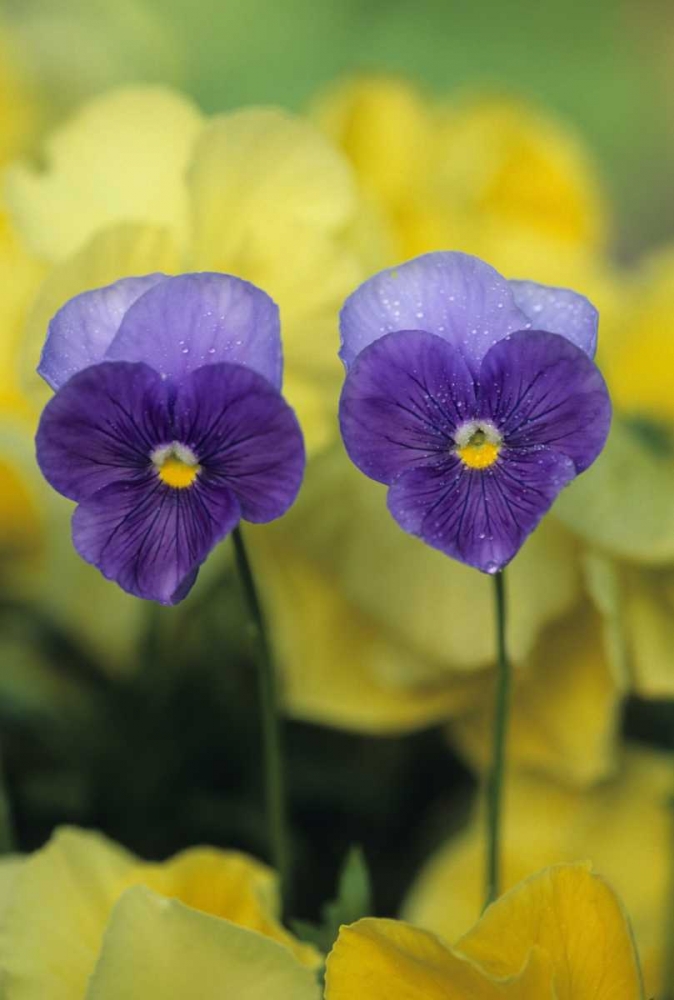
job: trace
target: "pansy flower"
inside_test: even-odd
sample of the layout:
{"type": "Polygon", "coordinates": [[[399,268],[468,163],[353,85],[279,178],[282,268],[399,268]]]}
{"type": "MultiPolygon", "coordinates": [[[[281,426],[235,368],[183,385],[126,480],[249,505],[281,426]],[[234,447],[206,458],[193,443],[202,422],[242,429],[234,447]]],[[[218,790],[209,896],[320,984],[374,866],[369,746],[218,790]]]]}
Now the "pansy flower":
{"type": "Polygon", "coordinates": [[[243,519],[262,523],[281,516],[296,498],[304,468],[303,440],[296,418],[280,393],[282,362],[278,308],[258,287],[227,274],[202,273],[168,277],[158,274],[126,279],[72,298],[53,318],[38,370],[57,393],[44,409],[37,435],[37,458],[43,474],[56,490],[78,503],[73,519],[73,541],[80,555],[129,593],[170,605],[187,595],[208,552],[243,519]]]}
{"type": "Polygon", "coordinates": [[[522,281],[508,281],[483,261],[459,252],[430,253],[370,278],[348,298],[341,313],[342,359],[348,371],[340,402],[340,429],[350,458],[368,476],[389,486],[388,508],[402,528],[450,556],[491,574],[502,569],[512,558],[552,504],[559,491],[594,461],[606,441],[612,412],[605,382],[594,362],[598,315],[589,301],[573,291],[522,281]]]}

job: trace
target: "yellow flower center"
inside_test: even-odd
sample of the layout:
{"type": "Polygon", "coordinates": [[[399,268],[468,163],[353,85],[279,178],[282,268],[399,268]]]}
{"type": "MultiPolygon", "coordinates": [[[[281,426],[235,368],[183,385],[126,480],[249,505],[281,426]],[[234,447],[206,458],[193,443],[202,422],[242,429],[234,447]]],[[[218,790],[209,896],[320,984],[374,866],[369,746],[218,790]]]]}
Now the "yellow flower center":
{"type": "Polygon", "coordinates": [[[472,421],[460,427],[455,436],[456,454],[466,466],[472,469],[482,470],[494,465],[500,453],[502,441],[501,435],[492,424],[472,421]]]}
{"type": "Polygon", "coordinates": [[[191,449],[175,441],[174,443],[157,449],[152,456],[152,462],[156,466],[158,475],[161,481],[168,486],[175,489],[184,489],[193,485],[201,469],[197,459],[191,449]]]}

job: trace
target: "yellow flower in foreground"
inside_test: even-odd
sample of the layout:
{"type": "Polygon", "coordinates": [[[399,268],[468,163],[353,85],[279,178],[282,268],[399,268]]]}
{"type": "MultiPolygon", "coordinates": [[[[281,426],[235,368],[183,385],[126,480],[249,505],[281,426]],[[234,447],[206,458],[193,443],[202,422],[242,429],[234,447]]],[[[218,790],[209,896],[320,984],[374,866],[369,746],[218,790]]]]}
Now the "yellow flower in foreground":
{"type": "MultiPolygon", "coordinates": [[[[525,880],[490,906],[475,926],[451,948],[432,933],[392,920],[365,919],[342,929],[328,961],[325,1000],[351,1000],[361,996],[373,1000],[491,1000],[640,1000],[643,996],[638,960],[626,915],[612,889],[585,864],[557,865],[525,880]]],[[[450,889],[445,898],[446,909],[451,911],[454,897],[450,889]]]]}
{"type": "MultiPolygon", "coordinates": [[[[255,961],[284,970],[287,979],[305,987],[298,995],[314,996],[308,988],[320,959],[314,949],[295,940],[279,923],[277,878],[270,869],[246,855],[207,848],[190,849],[161,864],[144,863],[98,834],[64,828],[43,849],[24,861],[11,890],[11,901],[0,924],[0,969],[4,974],[6,1000],[72,1000],[126,996],[143,998],[154,995],[138,987],[155,979],[157,997],[185,996],[176,990],[188,974],[195,976],[202,960],[207,963],[193,983],[193,995],[209,997],[228,980],[229,957],[232,953],[232,982],[255,981],[255,961]],[[122,975],[118,983],[139,981],[136,991],[111,993],[110,979],[122,975]],[[123,959],[130,947],[128,965],[123,959]],[[86,986],[93,974],[89,993],[86,986]]],[[[256,999],[263,994],[252,990],[249,997],[256,999]]]]}
{"type": "MultiPolygon", "coordinates": [[[[506,788],[504,838],[504,882],[507,889],[538,868],[560,861],[587,858],[615,886],[630,913],[643,965],[647,996],[661,995],[666,926],[670,905],[672,822],[670,803],[674,772],[670,755],[632,748],[626,754],[620,774],[612,781],[593,789],[590,793],[577,793],[531,775],[512,774],[506,788]]],[[[467,829],[442,848],[425,866],[403,909],[405,918],[452,941],[465,934],[479,915],[483,890],[484,868],[484,818],[479,808],[467,829]]],[[[568,725],[577,726],[577,719],[570,717],[568,725]]]]}

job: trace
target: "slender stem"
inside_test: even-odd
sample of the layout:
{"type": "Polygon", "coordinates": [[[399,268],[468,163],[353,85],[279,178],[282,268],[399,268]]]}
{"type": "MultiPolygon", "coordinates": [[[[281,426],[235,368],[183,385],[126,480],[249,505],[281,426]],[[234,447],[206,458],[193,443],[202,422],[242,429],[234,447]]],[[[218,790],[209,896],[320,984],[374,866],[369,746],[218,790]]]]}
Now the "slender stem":
{"type": "Polygon", "coordinates": [[[499,896],[500,890],[501,834],[508,720],[510,697],[511,675],[506,646],[506,592],[504,574],[502,570],[494,576],[494,587],[497,651],[497,678],[494,715],[492,760],[487,786],[487,852],[485,908],[499,896]]]}
{"type": "Polygon", "coordinates": [[[270,643],[257,590],[241,532],[237,526],[232,533],[237,567],[254,631],[258,674],[264,753],[267,823],[270,856],[280,877],[283,899],[288,890],[289,876],[289,859],[283,763],[281,724],[277,683],[270,643]]]}

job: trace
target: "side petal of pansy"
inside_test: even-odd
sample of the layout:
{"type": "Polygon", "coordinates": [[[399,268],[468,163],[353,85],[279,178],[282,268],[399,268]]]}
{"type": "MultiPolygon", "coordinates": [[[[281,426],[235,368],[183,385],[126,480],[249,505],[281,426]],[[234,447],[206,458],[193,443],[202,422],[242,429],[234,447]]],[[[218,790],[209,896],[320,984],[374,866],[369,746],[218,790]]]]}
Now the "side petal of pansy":
{"type": "Polygon", "coordinates": [[[466,959],[433,934],[399,921],[367,918],[342,928],[327,961],[325,1000],[352,1000],[357,997],[366,997],[370,1000],[445,1000],[449,997],[469,997],[473,1000],[557,1000],[552,981],[552,970],[547,957],[539,949],[532,949],[527,961],[512,976],[497,977],[486,974],[480,967],[466,959]]]}
{"type": "Polygon", "coordinates": [[[597,345],[597,338],[599,315],[597,310],[585,296],[569,289],[543,285],[533,281],[509,280],[516,304],[527,317],[532,328],[560,334],[575,344],[591,358],[595,356],[597,345]]]}
{"type": "Polygon", "coordinates": [[[115,906],[105,934],[100,956],[86,993],[86,1000],[145,1000],[150,996],[160,996],[165,1000],[182,1000],[189,996],[197,996],[202,1000],[220,1000],[224,993],[240,1000],[320,1000],[320,991],[315,973],[298,962],[284,946],[256,932],[198,911],[175,900],[170,900],[141,886],[126,891],[115,906]]]}
{"type": "Polygon", "coordinates": [[[278,389],[282,378],[282,362],[279,311],[272,299],[258,287],[233,275],[205,272],[172,277],[158,284],[131,305],[106,353],[106,360],[145,362],[166,378],[180,379],[202,366],[220,362],[243,364],[257,372],[278,389]]]}
{"type": "Polygon", "coordinates": [[[107,286],[84,292],[70,299],[54,316],[49,324],[47,337],[41,355],[37,371],[54,390],[60,388],[66,381],[80,370],[103,360],[107,350],[118,331],[125,313],[137,299],[156,284],[167,279],[163,274],[150,274],[145,276],[125,278],[107,286]]]}
{"type": "Polygon", "coordinates": [[[457,252],[433,252],[381,272],[368,279],[346,300],[340,315],[341,347],[340,356],[347,370],[362,350],[385,334],[403,330],[422,330],[443,338],[460,351],[471,368],[477,366],[492,345],[510,333],[528,328],[531,324],[523,312],[517,308],[509,282],[489,265],[475,257],[457,252]]]}

